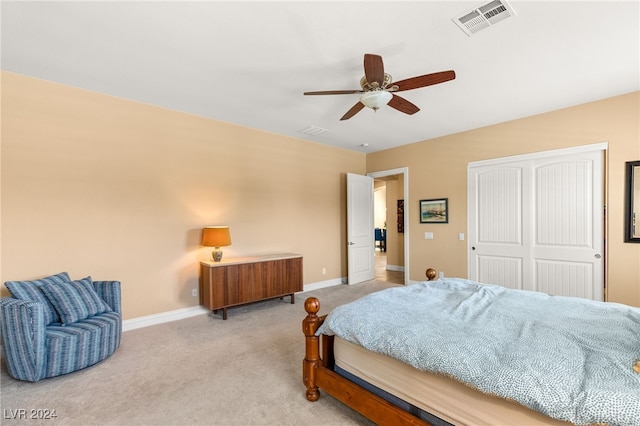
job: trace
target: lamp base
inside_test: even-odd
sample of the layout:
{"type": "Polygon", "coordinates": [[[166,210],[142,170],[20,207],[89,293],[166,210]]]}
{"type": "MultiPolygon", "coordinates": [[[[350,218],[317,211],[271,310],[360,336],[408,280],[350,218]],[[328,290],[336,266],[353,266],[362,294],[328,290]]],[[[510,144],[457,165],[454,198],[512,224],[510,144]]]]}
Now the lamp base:
{"type": "Polygon", "coordinates": [[[216,247],[212,252],[212,258],[214,262],[220,262],[222,258],[223,254],[222,250],[218,247],[216,247]]]}

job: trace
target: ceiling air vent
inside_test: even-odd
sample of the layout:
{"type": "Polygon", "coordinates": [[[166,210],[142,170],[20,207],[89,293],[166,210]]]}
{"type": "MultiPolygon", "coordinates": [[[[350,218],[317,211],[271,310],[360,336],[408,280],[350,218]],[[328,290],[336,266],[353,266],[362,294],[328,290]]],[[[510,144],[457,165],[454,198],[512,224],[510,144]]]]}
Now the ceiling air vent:
{"type": "Polygon", "coordinates": [[[479,6],[458,16],[453,18],[454,22],[469,36],[493,25],[516,14],[512,7],[504,0],[495,0],[479,6]]]}
{"type": "Polygon", "coordinates": [[[303,129],[297,131],[299,132],[310,136],[315,136],[328,132],[328,129],[326,129],[312,125],[311,125],[303,129]]]}

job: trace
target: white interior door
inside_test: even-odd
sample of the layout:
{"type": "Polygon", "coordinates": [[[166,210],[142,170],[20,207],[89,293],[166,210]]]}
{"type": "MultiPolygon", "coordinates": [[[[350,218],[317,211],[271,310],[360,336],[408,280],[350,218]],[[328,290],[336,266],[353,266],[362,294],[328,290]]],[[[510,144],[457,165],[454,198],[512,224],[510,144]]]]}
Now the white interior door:
{"type": "Polygon", "coordinates": [[[348,267],[348,284],[354,284],[373,279],[374,275],[374,243],[373,178],[365,176],[347,173],[347,245],[348,267]]]}
{"type": "Polygon", "coordinates": [[[469,277],[477,281],[557,295],[574,296],[597,300],[604,300],[604,151],[599,143],[599,149],[585,147],[541,153],[509,159],[472,163],[469,168],[469,277]]]}

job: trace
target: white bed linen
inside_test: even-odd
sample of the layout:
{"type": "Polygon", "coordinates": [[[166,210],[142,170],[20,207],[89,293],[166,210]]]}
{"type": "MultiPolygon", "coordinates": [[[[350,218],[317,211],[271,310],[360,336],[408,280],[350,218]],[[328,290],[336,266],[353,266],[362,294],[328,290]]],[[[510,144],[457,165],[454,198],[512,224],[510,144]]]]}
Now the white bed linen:
{"type": "Polygon", "coordinates": [[[571,425],[569,423],[556,420],[516,403],[480,392],[455,380],[441,375],[420,371],[405,363],[368,350],[335,336],[334,354],[337,365],[348,372],[452,424],[460,426],[502,426],[571,425]]]}

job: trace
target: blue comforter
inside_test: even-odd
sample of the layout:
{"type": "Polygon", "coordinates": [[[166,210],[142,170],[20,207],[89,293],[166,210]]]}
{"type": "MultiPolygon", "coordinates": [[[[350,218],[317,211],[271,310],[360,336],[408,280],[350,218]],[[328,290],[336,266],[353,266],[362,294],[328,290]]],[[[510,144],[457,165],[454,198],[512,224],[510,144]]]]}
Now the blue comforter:
{"type": "Polygon", "coordinates": [[[461,279],[442,279],[378,292],[337,308],[330,313],[318,332],[337,336],[376,352],[398,359],[417,368],[450,376],[483,392],[511,399],[551,417],[581,425],[596,423],[615,425],[640,425],[640,375],[632,368],[640,358],[640,309],[620,304],[597,302],[584,299],[555,296],[477,283],[461,279]]]}

